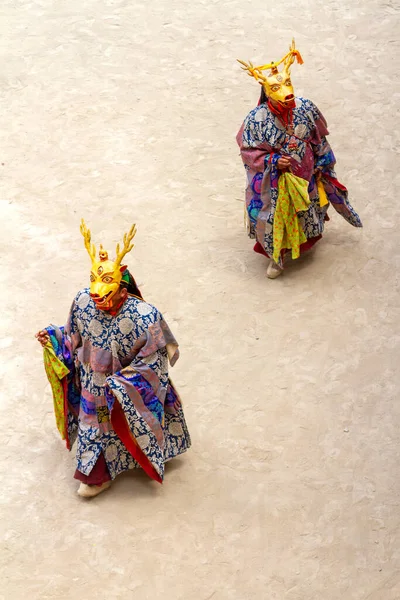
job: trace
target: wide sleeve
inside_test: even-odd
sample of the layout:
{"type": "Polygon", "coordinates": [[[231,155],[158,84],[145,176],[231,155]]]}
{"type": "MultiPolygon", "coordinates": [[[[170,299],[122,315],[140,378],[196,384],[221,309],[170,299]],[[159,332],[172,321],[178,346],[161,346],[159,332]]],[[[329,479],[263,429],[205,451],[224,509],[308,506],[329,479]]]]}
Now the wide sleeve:
{"type": "Polygon", "coordinates": [[[322,170],[332,169],[336,161],[333,151],[327,139],[329,133],[326,120],[320,111],[313,102],[307,99],[307,112],[312,128],[312,134],[309,142],[313,151],[314,157],[314,166],[315,170],[324,171],[322,170]]]}
{"type": "Polygon", "coordinates": [[[180,408],[180,400],[169,380],[168,373],[169,360],[173,365],[178,357],[178,344],[161,314],[157,312],[155,320],[146,327],[144,344],[129,365],[107,378],[105,390],[112,425],[116,433],[133,457],[150,477],[161,483],[164,471],[164,425],[166,412],[178,412],[180,408]]]}
{"type": "Polygon", "coordinates": [[[245,168],[253,172],[263,172],[269,163],[277,161],[280,155],[274,151],[272,147],[266,142],[265,127],[265,123],[253,117],[253,110],[245,120],[236,137],[237,142],[239,147],[242,160],[245,168]]]}
{"type": "Polygon", "coordinates": [[[165,349],[170,363],[173,367],[179,357],[179,353],[178,344],[169,327],[160,313],[159,312],[154,323],[150,325],[145,331],[146,341],[137,356],[137,359],[143,359],[149,356],[158,350],[165,349]]]}
{"type": "MultiPolygon", "coordinates": [[[[237,142],[239,146],[242,160],[246,171],[245,210],[245,219],[247,231],[250,238],[264,239],[265,220],[259,220],[259,214],[262,209],[267,216],[271,214],[272,199],[271,190],[277,187],[279,173],[277,167],[277,162],[280,155],[267,141],[267,128],[269,127],[266,109],[260,106],[249,113],[237,135],[237,142]]],[[[265,219],[269,221],[270,215],[265,219]]]]}
{"type": "Polygon", "coordinates": [[[57,427],[61,436],[66,442],[66,446],[70,450],[76,438],[78,425],[78,418],[80,402],[80,393],[75,366],[70,332],[71,324],[75,319],[76,305],[74,300],[72,305],[66,327],[60,327],[51,324],[45,329],[49,335],[49,341],[44,350],[44,363],[47,376],[52,389],[54,409],[57,427]]]}
{"type": "Polygon", "coordinates": [[[310,142],[314,155],[314,169],[316,173],[316,178],[322,183],[327,199],[335,209],[347,222],[355,227],[362,227],[361,219],[349,201],[347,188],[338,181],[334,168],[336,161],[333,151],[327,140],[328,131],[327,124],[325,119],[317,107],[310,101],[308,101],[308,116],[314,125],[313,132],[310,142]]]}
{"type": "Polygon", "coordinates": [[[66,343],[69,344],[69,348],[72,355],[76,352],[76,350],[82,346],[81,332],[80,332],[78,315],[79,311],[79,302],[81,298],[85,292],[79,292],[73,302],[70,310],[65,328],[66,339],[66,343]]]}

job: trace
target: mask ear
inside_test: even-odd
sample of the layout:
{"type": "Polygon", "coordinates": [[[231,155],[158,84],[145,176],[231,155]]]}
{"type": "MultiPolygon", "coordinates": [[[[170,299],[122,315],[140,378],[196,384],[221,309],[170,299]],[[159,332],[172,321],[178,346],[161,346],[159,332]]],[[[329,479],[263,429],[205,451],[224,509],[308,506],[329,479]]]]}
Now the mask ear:
{"type": "Polygon", "coordinates": [[[122,265],[124,266],[121,266],[119,270],[120,270],[121,273],[124,273],[127,269],[127,265],[122,265]]]}

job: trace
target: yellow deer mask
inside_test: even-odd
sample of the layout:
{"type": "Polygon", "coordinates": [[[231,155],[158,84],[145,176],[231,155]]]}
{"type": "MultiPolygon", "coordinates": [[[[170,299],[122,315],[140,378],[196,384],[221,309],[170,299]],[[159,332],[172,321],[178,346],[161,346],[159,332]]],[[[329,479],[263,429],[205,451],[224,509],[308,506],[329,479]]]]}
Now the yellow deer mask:
{"type": "Polygon", "coordinates": [[[288,108],[293,108],[295,99],[294,90],[291,81],[290,72],[291,66],[296,59],[299,64],[304,64],[299,51],[295,47],[295,41],[292,39],[292,43],[287,54],[277,63],[274,62],[256,67],[251,62],[247,63],[238,59],[238,62],[242,65],[242,69],[248,72],[248,75],[253,77],[262,85],[267,96],[284,106],[288,108]],[[271,70],[270,74],[266,77],[262,72],[269,69],[271,70]],[[284,65],[283,70],[279,72],[277,67],[283,63],[284,65]]]}
{"type": "Polygon", "coordinates": [[[84,239],[85,246],[92,261],[90,280],[90,294],[97,307],[102,310],[110,310],[112,307],[112,300],[120,288],[120,284],[127,267],[126,265],[121,265],[122,260],[127,253],[131,251],[134,246],[132,241],[136,233],[136,226],[133,225],[128,233],[124,234],[123,241],[123,247],[121,251],[118,243],[116,247],[116,261],[109,260],[108,254],[100,244],[98,261],[96,258],[96,250],[95,246],[91,241],[91,233],[82,218],[80,230],[84,239]]]}

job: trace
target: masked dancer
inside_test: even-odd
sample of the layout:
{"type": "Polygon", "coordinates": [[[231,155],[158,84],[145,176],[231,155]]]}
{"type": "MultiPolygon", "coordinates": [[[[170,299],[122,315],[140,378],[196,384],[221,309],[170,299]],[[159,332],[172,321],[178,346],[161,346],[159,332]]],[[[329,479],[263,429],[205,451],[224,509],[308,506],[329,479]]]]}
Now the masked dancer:
{"type": "Polygon", "coordinates": [[[123,261],[126,254],[131,251],[136,230],[135,226],[124,236],[122,246],[116,245],[116,260],[110,260],[106,252],[100,244],[98,256],[89,231],[82,220],[81,232],[91,260],[90,289],[85,288],[76,295],[65,327],[50,326],[35,335],[43,347],[46,372],[52,388],[57,427],[68,448],[77,440],[77,468],[74,477],[81,482],[77,494],[87,498],[96,496],[110,487],[112,480],[120,473],[135,467],[141,467],[150,478],[161,483],[163,479],[165,462],[186,451],[190,446],[190,440],[179,396],[168,375],[168,364],[174,365],[179,355],[178,345],[162,315],[155,307],[144,301],[134,279],[123,261]]]}
{"type": "Polygon", "coordinates": [[[283,272],[285,256],[289,253],[294,260],[321,239],[325,221],[329,220],[327,212],[330,203],[353,227],[363,227],[360,218],[349,202],[347,189],[337,179],[334,169],[336,159],[327,140],[328,131],[326,121],[313,102],[305,98],[295,97],[290,72],[295,60],[302,65],[302,58],[293,41],[288,52],[280,61],[258,66],[240,61],[242,68],[263,87],[259,103],[247,116],[237,136],[237,140],[247,176],[245,217],[249,236],[257,241],[253,250],[271,259],[266,272],[269,278],[276,278],[283,272]],[[282,64],[282,70],[277,69],[282,64]]]}

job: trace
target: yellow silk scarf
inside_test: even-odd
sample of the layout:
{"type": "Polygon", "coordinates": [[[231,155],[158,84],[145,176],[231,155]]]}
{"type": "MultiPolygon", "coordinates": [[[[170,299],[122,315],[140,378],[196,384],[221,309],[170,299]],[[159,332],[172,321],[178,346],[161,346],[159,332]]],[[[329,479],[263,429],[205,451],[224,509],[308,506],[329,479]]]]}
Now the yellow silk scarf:
{"type": "Polygon", "coordinates": [[[52,389],[55,415],[57,428],[63,440],[66,439],[66,426],[64,408],[64,391],[62,383],[62,379],[69,373],[69,369],[58,359],[50,342],[49,341],[43,349],[43,355],[45,370],[52,389]]]}
{"type": "Polygon", "coordinates": [[[297,212],[306,211],[310,204],[308,192],[309,182],[288,172],[284,172],[280,174],[278,184],[278,197],[275,212],[273,226],[273,260],[278,263],[282,249],[292,249],[292,259],[298,258],[300,254],[300,245],[306,241],[307,239],[302,229],[297,216],[297,212]]]}

